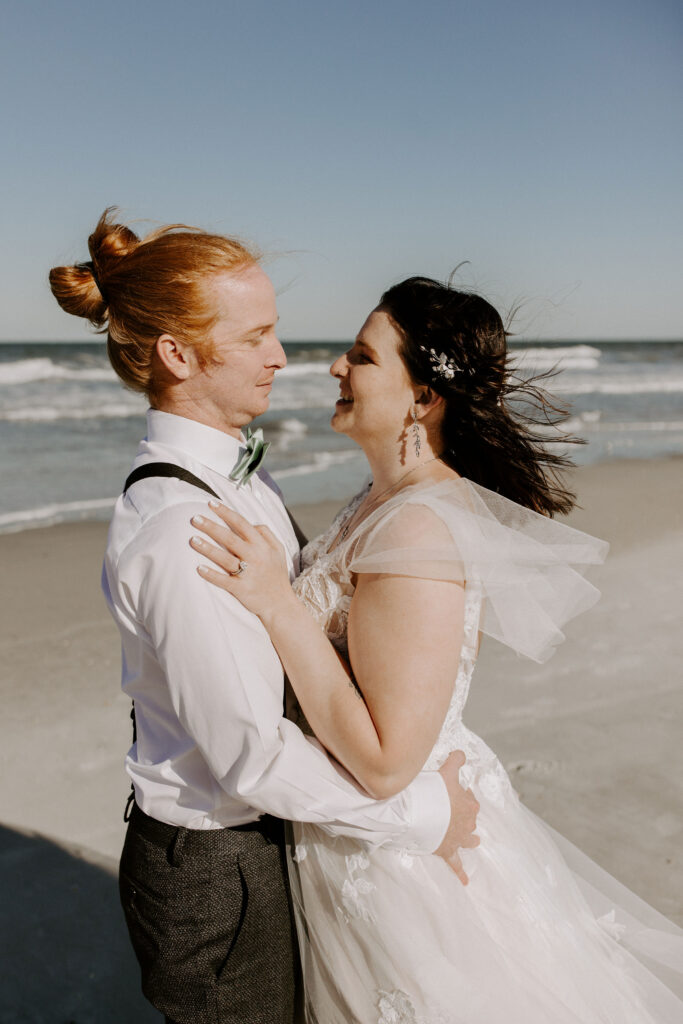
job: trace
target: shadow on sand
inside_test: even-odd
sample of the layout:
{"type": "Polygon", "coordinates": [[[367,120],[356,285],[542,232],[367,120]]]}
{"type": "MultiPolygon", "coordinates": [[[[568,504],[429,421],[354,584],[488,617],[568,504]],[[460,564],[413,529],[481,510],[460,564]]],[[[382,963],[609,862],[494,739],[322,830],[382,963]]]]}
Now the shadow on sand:
{"type": "Polygon", "coordinates": [[[0,904],[0,947],[2,958],[2,979],[0,983],[0,1024],[160,1024],[162,1018],[141,996],[138,968],[129,943],[118,895],[114,862],[94,861],[90,852],[66,848],[37,835],[0,827],[0,874],[3,892],[0,904]]]}

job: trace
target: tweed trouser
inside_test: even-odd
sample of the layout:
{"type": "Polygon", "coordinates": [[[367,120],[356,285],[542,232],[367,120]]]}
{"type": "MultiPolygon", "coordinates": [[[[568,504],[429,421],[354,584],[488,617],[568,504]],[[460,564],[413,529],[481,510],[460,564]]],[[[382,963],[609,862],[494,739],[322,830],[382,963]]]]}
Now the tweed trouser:
{"type": "Polygon", "coordinates": [[[132,943],[141,968],[143,993],[159,1011],[179,1024],[291,1024],[293,1017],[296,952],[283,853],[282,823],[266,817],[253,828],[198,831],[168,826],[151,819],[135,806],[130,820],[120,863],[120,895],[132,943]]]}

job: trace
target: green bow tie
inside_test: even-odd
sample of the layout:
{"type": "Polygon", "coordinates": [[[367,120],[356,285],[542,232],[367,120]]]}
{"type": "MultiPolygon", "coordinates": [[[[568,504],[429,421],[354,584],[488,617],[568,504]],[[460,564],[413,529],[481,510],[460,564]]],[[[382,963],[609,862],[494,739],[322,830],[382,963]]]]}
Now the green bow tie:
{"type": "Polygon", "coordinates": [[[238,487],[247,482],[253,473],[257,471],[264,459],[271,442],[264,442],[262,427],[252,432],[250,428],[246,429],[246,445],[240,449],[241,454],[238,462],[230,474],[229,479],[236,482],[238,487]]]}

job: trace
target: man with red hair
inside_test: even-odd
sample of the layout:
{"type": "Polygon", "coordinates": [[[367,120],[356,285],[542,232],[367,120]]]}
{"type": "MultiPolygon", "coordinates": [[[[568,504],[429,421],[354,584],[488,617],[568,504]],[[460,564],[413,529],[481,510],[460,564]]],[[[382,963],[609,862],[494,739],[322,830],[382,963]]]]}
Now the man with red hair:
{"type": "Polygon", "coordinates": [[[124,381],[149,395],[148,430],[112,519],[103,574],[104,593],[123,640],[123,689],[135,702],[136,737],[125,761],[135,794],[120,869],[121,897],[146,996],[173,1024],[291,1024],[294,1012],[296,953],[283,852],[283,819],[317,822],[330,832],[425,853],[436,851],[460,870],[457,847],[475,843],[473,799],[458,784],[462,755],[453,756],[440,773],[423,773],[397,798],[375,802],[320,747],[283,716],[283,670],[262,623],[225,592],[206,585],[196,571],[200,560],[189,544],[192,516],[207,515],[207,491],[256,524],[266,524],[284,545],[293,578],[298,570],[299,543],[275,483],[259,465],[265,448],[258,437],[244,438],[243,429],[267,408],[274,377],[287,361],[276,334],[277,316],[273,286],[253,255],[232,240],[173,228],[141,241],[105,215],[91,239],[92,264],[52,271],[53,290],[64,308],[109,327],[108,343],[113,365],[124,381]]]}

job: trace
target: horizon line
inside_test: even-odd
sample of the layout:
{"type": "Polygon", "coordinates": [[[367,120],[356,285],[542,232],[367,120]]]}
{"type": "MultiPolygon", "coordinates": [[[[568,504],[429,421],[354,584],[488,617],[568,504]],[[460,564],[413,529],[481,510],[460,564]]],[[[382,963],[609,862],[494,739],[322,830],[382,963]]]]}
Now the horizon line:
{"type": "MultiPolygon", "coordinates": [[[[622,338],[614,337],[600,337],[591,335],[579,337],[555,336],[535,336],[531,337],[519,336],[508,338],[508,344],[551,343],[585,344],[592,343],[610,344],[661,343],[683,343],[683,336],[633,337],[622,338]]],[[[38,338],[24,339],[0,338],[0,345],[35,345],[66,344],[105,345],[107,340],[98,338],[38,338]]],[[[280,338],[281,344],[352,344],[353,338],[328,338],[312,337],[310,338],[280,338]]]]}

